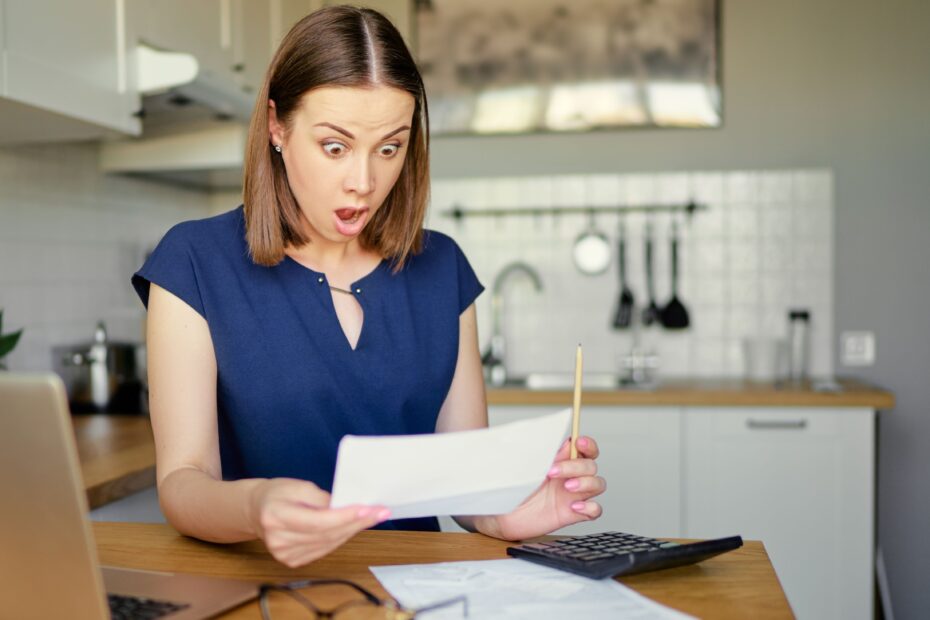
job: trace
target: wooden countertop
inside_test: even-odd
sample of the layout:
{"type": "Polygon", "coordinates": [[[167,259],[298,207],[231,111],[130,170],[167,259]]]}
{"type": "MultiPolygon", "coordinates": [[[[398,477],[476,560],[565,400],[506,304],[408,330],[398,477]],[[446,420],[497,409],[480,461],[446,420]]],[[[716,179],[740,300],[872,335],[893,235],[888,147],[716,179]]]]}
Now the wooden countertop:
{"type": "MultiPolygon", "coordinates": [[[[895,403],[893,394],[858,381],[846,379],[837,380],[843,390],[836,392],[814,392],[809,384],[776,386],[732,379],[699,379],[673,380],[662,381],[654,390],[644,390],[635,388],[610,390],[586,389],[583,395],[584,405],[677,406],[769,406],[840,407],[864,407],[878,409],[891,409],[895,403]]],[[[488,404],[493,405],[541,405],[572,406],[572,390],[530,390],[518,387],[492,388],[487,389],[488,404]]]]}
{"type": "MultiPolygon", "coordinates": [[[[106,565],[231,577],[260,582],[313,578],[340,578],[354,581],[383,597],[387,594],[369,570],[368,566],[506,558],[508,543],[476,534],[419,532],[364,531],[328,556],[299,569],[289,569],[275,561],[258,541],[228,545],[213,545],[182,536],[165,524],[96,522],[93,527],[101,563],[106,565]]],[[[793,618],[791,610],[762,542],[746,541],[743,547],[694,565],[620,578],[620,582],[655,601],[701,618],[730,619],[754,618],[758,619],[793,618]]],[[[220,616],[229,619],[252,619],[260,616],[257,603],[253,601],[220,616]]],[[[306,610],[298,609],[298,615],[283,615],[282,618],[306,618],[306,610]]]]}
{"type": "MultiPolygon", "coordinates": [[[[853,380],[841,380],[842,391],[837,393],[815,392],[808,386],[779,388],[736,380],[670,380],[649,391],[630,389],[606,390],[585,390],[584,405],[651,406],[748,406],[861,407],[888,409],[894,407],[895,397],[890,393],[853,380]]],[[[72,417],[85,486],[90,507],[95,508],[155,485],[155,453],[150,422],[146,415],[91,414],[72,417]]],[[[570,390],[529,390],[521,388],[489,389],[487,393],[490,405],[536,405],[571,406],[572,395],[570,390]]]]}
{"type": "Polygon", "coordinates": [[[149,417],[142,415],[91,414],[71,416],[73,424],[85,488],[89,504],[92,509],[155,485],[155,449],[149,417]]]}

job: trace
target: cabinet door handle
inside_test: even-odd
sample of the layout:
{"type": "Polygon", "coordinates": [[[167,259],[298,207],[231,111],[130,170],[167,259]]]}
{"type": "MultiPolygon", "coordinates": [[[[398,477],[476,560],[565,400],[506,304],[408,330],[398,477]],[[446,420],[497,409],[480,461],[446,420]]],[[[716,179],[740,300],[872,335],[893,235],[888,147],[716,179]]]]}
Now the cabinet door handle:
{"type": "Polygon", "coordinates": [[[789,430],[797,429],[798,430],[806,428],[807,424],[807,420],[802,419],[798,420],[757,420],[749,419],[747,422],[747,428],[754,430],[784,429],[789,430]]]}

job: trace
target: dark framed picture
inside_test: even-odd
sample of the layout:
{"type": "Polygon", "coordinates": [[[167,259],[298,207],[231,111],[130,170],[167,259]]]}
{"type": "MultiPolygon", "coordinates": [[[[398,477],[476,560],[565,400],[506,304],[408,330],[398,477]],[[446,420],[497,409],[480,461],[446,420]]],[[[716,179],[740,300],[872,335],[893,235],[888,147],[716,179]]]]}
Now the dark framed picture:
{"type": "Polygon", "coordinates": [[[416,51],[430,100],[430,122],[432,134],[495,134],[572,131],[630,127],[720,127],[722,107],[719,79],[719,0],[416,0],[416,51]]]}

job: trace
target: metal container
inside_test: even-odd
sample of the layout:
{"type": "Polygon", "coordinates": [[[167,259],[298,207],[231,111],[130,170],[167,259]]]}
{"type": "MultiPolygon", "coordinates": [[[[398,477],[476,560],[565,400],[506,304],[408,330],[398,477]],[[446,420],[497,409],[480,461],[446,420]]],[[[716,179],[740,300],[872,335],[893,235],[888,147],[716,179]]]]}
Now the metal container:
{"type": "Polygon", "coordinates": [[[140,344],[109,341],[104,323],[99,321],[95,330],[93,342],[57,347],[52,349],[54,371],[61,376],[68,390],[69,402],[72,413],[108,412],[113,413],[143,413],[147,411],[147,400],[140,370],[144,363],[144,349],[140,344]]]}

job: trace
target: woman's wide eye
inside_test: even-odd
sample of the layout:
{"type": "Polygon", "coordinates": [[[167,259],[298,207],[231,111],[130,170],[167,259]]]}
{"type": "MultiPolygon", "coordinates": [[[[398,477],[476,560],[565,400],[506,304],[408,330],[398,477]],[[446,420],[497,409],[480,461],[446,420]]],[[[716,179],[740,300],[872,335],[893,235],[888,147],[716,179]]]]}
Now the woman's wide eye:
{"type": "Polygon", "coordinates": [[[332,156],[337,156],[341,155],[345,152],[346,148],[342,143],[336,142],[328,142],[323,144],[323,148],[326,153],[332,156]]]}
{"type": "Polygon", "coordinates": [[[385,157],[390,157],[396,154],[399,149],[399,145],[393,144],[383,145],[380,149],[380,154],[385,157]]]}

